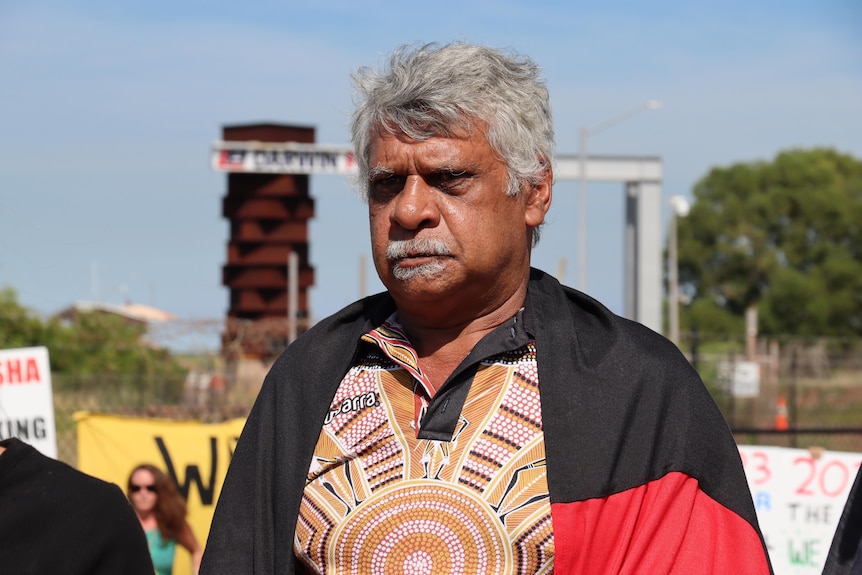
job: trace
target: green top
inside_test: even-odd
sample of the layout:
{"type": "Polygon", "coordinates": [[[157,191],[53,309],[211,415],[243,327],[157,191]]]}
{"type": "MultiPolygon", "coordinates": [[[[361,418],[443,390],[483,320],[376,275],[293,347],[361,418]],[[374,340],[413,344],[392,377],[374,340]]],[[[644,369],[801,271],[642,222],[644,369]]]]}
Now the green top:
{"type": "Polygon", "coordinates": [[[172,540],[165,541],[162,536],[158,528],[146,531],[148,545],[156,575],[171,575],[172,571],[176,542],[172,540]]]}

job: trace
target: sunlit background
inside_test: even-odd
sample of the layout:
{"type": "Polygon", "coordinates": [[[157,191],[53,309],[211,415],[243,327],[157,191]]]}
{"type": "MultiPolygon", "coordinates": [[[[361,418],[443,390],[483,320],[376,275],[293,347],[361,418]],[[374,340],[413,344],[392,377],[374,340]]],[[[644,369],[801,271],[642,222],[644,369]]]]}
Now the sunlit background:
{"type": "MultiPolygon", "coordinates": [[[[468,40],[527,53],[542,65],[552,93],[559,153],[577,154],[579,129],[595,126],[651,99],[661,100],[662,108],[636,114],[588,138],[589,153],[661,156],[664,164],[664,195],[686,195],[711,167],[772,158],[781,150],[825,146],[862,157],[862,5],[852,0],[687,2],[681,1],[584,3],[555,1],[410,4],[387,2],[140,2],[7,0],[0,5],[0,285],[15,288],[21,304],[48,315],[81,300],[151,304],[187,321],[222,320],[228,308],[228,290],[221,285],[221,266],[225,264],[229,225],[220,213],[227,177],[210,169],[207,154],[223,125],[267,121],[316,127],[318,143],[346,144],[351,97],[349,73],[362,65],[378,63],[394,46],[409,42],[468,40]]],[[[369,259],[365,210],[341,176],[313,176],[310,190],[317,204],[309,242],[317,280],[311,296],[313,318],[324,317],[360,296],[359,265],[365,256],[369,292],[380,289],[369,259]]],[[[592,183],[588,189],[588,291],[616,311],[622,313],[624,186],[592,183]]],[[[534,264],[578,286],[577,241],[579,213],[576,182],[561,182],[534,264]]],[[[182,345],[218,347],[218,329],[209,329],[182,345]]]]}

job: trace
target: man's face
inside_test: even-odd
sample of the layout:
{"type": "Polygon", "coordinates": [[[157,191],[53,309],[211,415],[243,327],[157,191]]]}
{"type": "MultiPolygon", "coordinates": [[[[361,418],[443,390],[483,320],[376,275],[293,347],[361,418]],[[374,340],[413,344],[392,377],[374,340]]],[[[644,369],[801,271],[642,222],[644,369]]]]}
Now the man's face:
{"type": "Polygon", "coordinates": [[[455,298],[468,306],[495,306],[526,279],[529,269],[530,241],[528,227],[540,225],[549,204],[537,201],[534,189],[523,190],[517,197],[506,196],[507,172],[505,164],[494,154],[481,128],[454,137],[434,137],[424,141],[415,141],[401,134],[393,135],[381,130],[371,143],[369,159],[371,168],[368,189],[371,236],[374,261],[380,278],[400,306],[444,302],[449,309],[455,298]]]}

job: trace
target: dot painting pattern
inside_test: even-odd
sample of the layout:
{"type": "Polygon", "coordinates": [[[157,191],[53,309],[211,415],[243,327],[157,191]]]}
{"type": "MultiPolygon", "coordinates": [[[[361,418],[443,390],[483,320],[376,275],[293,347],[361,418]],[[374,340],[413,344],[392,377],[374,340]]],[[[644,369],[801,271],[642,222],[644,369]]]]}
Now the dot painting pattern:
{"type": "Polygon", "coordinates": [[[413,480],[377,492],[352,513],[350,521],[343,523],[333,534],[336,543],[331,550],[330,564],[348,566],[351,573],[413,573],[417,575],[444,573],[455,575],[510,573],[512,566],[511,546],[507,544],[507,535],[498,519],[484,503],[471,492],[454,486],[426,480],[413,480]]]}
{"type": "Polygon", "coordinates": [[[551,574],[554,547],[547,482],[534,344],[484,360],[474,378],[452,441],[418,440],[415,426],[417,401],[415,360],[400,361],[414,352],[397,330],[388,330],[383,341],[345,376],[332,403],[314,453],[297,523],[294,550],[299,558],[317,572],[361,575],[500,574],[551,574]]]}

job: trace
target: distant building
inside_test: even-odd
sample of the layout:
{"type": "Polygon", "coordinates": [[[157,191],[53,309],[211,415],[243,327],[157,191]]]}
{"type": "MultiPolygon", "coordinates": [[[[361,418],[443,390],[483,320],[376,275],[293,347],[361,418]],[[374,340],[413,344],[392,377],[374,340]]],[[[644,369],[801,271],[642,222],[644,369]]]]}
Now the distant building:
{"type": "Polygon", "coordinates": [[[178,320],[177,316],[166,311],[154,307],[141,304],[125,304],[121,305],[99,302],[78,301],[53,316],[63,321],[72,322],[79,313],[98,313],[115,315],[124,318],[131,324],[143,327],[145,331],[145,340],[152,345],[151,332],[152,324],[159,324],[178,320]]]}

